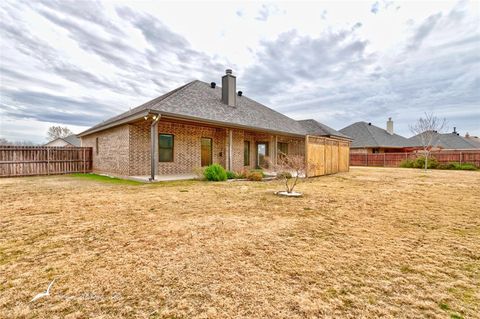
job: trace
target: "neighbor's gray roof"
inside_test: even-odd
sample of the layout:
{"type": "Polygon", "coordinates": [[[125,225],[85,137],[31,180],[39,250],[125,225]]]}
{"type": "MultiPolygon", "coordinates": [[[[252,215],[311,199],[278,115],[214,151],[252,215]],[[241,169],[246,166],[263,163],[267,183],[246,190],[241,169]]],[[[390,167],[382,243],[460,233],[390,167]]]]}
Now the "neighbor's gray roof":
{"type": "Polygon", "coordinates": [[[237,105],[234,107],[224,104],[221,100],[221,88],[217,86],[216,88],[212,89],[209,84],[198,80],[195,80],[166,94],[161,96],[120,115],[114,117],[96,125],[79,135],[85,135],[128,117],[143,110],[149,110],[156,111],[165,116],[176,116],[196,120],[204,120],[226,125],[231,125],[263,130],[299,135],[306,135],[307,133],[304,127],[298,122],[251,99],[244,95],[240,97],[236,96],[237,105]]]}
{"type": "MultiPolygon", "coordinates": [[[[480,149],[480,145],[476,142],[472,141],[467,138],[460,136],[455,133],[448,133],[444,134],[436,133],[431,144],[435,147],[440,147],[444,149],[480,149]]],[[[408,139],[415,144],[421,145],[419,134],[408,139]]]]}
{"type": "Polygon", "coordinates": [[[81,144],[81,140],[75,135],[72,135],[62,138],[63,140],[72,145],[77,146],[79,147],[81,144]]]}
{"type": "Polygon", "coordinates": [[[352,138],[334,129],[315,120],[311,119],[308,119],[304,120],[300,120],[298,121],[304,128],[309,135],[332,136],[350,139],[352,139],[352,138]]]}
{"type": "Polygon", "coordinates": [[[408,139],[399,135],[395,134],[389,134],[386,130],[363,121],[354,123],[340,130],[340,132],[346,135],[351,137],[353,141],[350,148],[371,147],[409,147],[414,146],[412,142],[408,139]]]}

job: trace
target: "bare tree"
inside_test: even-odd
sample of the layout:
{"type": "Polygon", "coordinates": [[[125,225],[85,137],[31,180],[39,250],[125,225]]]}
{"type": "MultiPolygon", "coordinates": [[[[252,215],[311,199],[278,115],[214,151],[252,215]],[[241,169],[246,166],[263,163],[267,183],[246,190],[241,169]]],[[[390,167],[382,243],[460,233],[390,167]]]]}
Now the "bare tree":
{"type": "Polygon", "coordinates": [[[11,146],[15,145],[18,146],[32,146],[36,144],[34,143],[26,140],[22,141],[18,141],[14,142],[8,140],[4,138],[0,138],[0,145],[4,145],[11,146]]]}
{"type": "Polygon", "coordinates": [[[436,146],[435,138],[438,134],[447,129],[447,123],[445,118],[441,119],[437,117],[431,113],[425,113],[425,118],[419,118],[415,124],[409,126],[411,132],[416,136],[417,140],[420,144],[422,146],[425,157],[425,171],[428,167],[428,159],[432,148],[436,146]]]}
{"type": "Polygon", "coordinates": [[[56,126],[50,126],[47,132],[47,137],[48,141],[50,141],[60,138],[66,137],[73,134],[73,133],[68,127],[56,126]]]}
{"type": "Polygon", "coordinates": [[[6,139],[4,138],[0,138],[0,145],[14,145],[6,139]]]}
{"type": "Polygon", "coordinates": [[[284,180],[286,191],[288,194],[292,193],[300,178],[298,177],[305,176],[307,166],[306,168],[305,157],[298,155],[291,155],[280,153],[276,163],[274,163],[271,159],[267,159],[269,169],[272,169],[277,172],[278,176],[284,180]]]}

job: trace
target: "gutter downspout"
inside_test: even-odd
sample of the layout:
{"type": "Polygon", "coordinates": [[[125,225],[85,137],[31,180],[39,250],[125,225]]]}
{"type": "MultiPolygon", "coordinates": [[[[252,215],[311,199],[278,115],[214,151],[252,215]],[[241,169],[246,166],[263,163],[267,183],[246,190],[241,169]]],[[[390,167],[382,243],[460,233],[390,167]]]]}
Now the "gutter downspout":
{"type": "Polygon", "coordinates": [[[157,124],[160,119],[161,115],[157,114],[158,115],[154,115],[153,120],[150,127],[151,139],[151,176],[148,181],[154,181],[155,179],[156,162],[155,160],[156,144],[158,143],[155,143],[157,137],[157,133],[158,129],[157,128],[157,124]]]}

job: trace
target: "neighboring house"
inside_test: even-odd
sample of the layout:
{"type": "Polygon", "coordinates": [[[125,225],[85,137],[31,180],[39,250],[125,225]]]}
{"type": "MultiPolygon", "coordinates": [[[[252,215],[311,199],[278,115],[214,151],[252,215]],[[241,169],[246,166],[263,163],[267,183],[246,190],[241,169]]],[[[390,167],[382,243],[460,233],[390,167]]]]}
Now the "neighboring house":
{"type": "Polygon", "coordinates": [[[48,146],[65,147],[80,147],[81,145],[81,140],[75,135],[71,135],[66,137],[61,138],[57,138],[45,144],[44,146],[48,146]]]}
{"type": "Polygon", "coordinates": [[[82,146],[93,147],[93,170],[114,175],[127,176],[149,176],[152,180],[157,175],[190,174],[196,168],[218,162],[227,169],[237,171],[266,165],[267,157],[275,161],[281,153],[305,156],[308,166],[317,168],[308,172],[309,176],[334,173],[340,171],[348,171],[349,139],[334,130],[312,120],[304,121],[296,121],[261,104],[245,96],[236,89],[236,77],[228,70],[222,78],[222,87],[196,80],[189,83],[120,115],[107,120],[79,134],[82,140],[82,146]]]}
{"type": "MultiPolygon", "coordinates": [[[[452,133],[435,133],[432,142],[432,150],[480,150],[480,144],[472,138],[460,136],[455,127],[452,133]]],[[[420,134],[419,134],[408,139],[414,144],[418,144],[421,145],[420,134]]]]}
{"type": "Polygon", "coordinates": [[[350,148],[350,153],[388,153],[409,152],[415,146],[413,142],[404,137],[394,133],[393,126],[393,122],[390,117],[387,122],[386,130],[366,122],[356,122],[340,130],[342,134],[349,136],[353,139],[350,148]]]}
{"type": "Polygon", "coordinates": [[[479,145],[477,146],[480,147],[480,138],[477,136],[473,136],[471,135],[467,132],[465,135],[465,139],[470,142],[471,142],[475,145],[479,145]]]}

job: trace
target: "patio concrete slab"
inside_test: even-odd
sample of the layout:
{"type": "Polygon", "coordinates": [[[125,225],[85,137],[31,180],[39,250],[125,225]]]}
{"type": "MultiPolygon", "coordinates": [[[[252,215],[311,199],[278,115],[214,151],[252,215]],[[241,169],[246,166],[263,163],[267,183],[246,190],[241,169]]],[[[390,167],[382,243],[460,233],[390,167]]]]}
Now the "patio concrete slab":
{"type": "Polygon", "coordinates": [[[171,175],[155,175],[155,179],[154,181],[150,181],[150,176],[129,176],[128,179],[129,179],[142,182],[155,182],[170,181],[187,180],[191,180],[196,178],[197,176],[193,174],[173,174],[171,175]]]}

